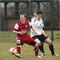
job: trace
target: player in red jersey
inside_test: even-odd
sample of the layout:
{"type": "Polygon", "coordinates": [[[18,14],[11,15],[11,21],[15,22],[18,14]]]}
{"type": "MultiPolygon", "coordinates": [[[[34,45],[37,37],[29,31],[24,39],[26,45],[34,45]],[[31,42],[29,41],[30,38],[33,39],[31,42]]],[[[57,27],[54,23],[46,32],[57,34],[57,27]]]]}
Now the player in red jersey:
{"type": "Polygon", "coordinates": [[[38,56],[38,51],[37,47],[38,49],[38,44],[34,41],[35,40],[28,35],[28,30],[29,26],[31,26],[30,22],[28,21],[26,21],[26,17],[25,14],[21,13],[23,14],[20,14],[20,21],[15,24],[14,28],[13,33],[17,34],[17,39],[16,37],[17,44],[16,42],[17,48],[18,55],[17,53],[15,56],[20,58],[21,56],[21,45],[23,45],[25,43],[29,45],[31,45],[35,47],[35,56],[39,58],[40,58],[42,57],[38,56]]]}

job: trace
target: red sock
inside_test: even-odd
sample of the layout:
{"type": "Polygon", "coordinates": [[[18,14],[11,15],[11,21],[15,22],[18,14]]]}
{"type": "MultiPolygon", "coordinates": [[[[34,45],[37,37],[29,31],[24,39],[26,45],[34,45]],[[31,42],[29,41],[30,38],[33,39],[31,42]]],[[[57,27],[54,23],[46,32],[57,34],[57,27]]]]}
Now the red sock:
{"type": "Polygon", "coordinates": [[[35,48],[35,56],[39,55],[38,54],[38,50],[39,49],[35,48]]]}
{"type": "Polygon", "coordinates": [[[21,54],[21,45],[19,44],[15,44],[18,46],[16,47],[17,49],[18,54],[22,55],[21,54]]]}

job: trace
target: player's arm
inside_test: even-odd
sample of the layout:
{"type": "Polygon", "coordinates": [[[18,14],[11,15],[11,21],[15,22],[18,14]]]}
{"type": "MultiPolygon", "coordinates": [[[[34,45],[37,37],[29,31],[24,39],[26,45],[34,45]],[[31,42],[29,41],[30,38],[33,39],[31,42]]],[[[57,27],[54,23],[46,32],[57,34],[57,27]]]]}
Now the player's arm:
{"type": "MultiPolygon", "coordinates": [[[[32,29],[35,33],[37,36],[39,34],[36,30],[33,25],[34,24],[29,22],[30,25],[32,29]]],[[[44,33],[46,32],[41,32],[41,34],[43,34],[44,36],[48,36],[44,33]]]]}
{"type": "Polygon", "coordinates": [[[18,24],[15,24],[14,28],[13,33],[18,34],[23,34],[23,32],[19,31],[18,30],[19,27],[18,24]]]}
{"type": "Polygon", "coordinates": [[[34,31],[37,36],[38,34],[34,27],[32,25],[31,27],[33,31],[34,31]]]}
{"type": "Polygon", "coordinates": [[[42,19],[40,24],[41,28],[43,28],[44,27],[44,23],[42,19]]]}
{"type": "MultiPolygon", "coordinates": [[[[32,29],[35,33],[37,36],[39,34],[32,25],[31,27],[32,29]]],[[[45,36],[47,36],[45,32],[40,32],[45,36]]]]}
{"type": "Polygon", "coordinates": [[[31,24],[34,24],[29,22],[29,24],[31,28],[35,33],[37,36],[38,34],[33,25],[31,24]]]}
{"type": "MultiPolygon", "coordinates": [[[[45,27],[44,26],[44,23],[42,19],[41,21],[41,28],[45,27]]],[[[45,36],[47,36],[45,32],[40,32],[45,36]]]]}
{"type": "Polygon", "coordinates": [[[40,32],[45,36],[47,36],[45,32],[40,32]]]}
{"type": "Polygon", "coordinates": [[[17,34],[21,34],[23,33],[13,30],[13,33],[17,34]]]}

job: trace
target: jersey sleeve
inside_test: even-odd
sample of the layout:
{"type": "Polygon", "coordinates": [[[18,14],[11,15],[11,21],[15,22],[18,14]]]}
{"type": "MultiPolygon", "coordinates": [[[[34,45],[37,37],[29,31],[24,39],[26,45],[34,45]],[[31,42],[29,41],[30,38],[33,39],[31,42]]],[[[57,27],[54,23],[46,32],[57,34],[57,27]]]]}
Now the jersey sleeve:
{"type": "Polygon", "coordinates": [[[16,23],[14,27],[14,30],[18,30],[19,27],[17,23],[16,23]]]}
{"type": "Polygon", "coordinates": [[[31,19],[31,22],[33,22],[33,16],[31,19]]]}
{"type": "Polygon", "coordinates": [[[31,18],[31,26],[34,25],[34,20],[35,19],[31,18]]]}
{"type": "Polygon", "coordinates": [[[42,19],[40,24],[41,26],[42,29],[44,27],[44,23],[42,19]]]}

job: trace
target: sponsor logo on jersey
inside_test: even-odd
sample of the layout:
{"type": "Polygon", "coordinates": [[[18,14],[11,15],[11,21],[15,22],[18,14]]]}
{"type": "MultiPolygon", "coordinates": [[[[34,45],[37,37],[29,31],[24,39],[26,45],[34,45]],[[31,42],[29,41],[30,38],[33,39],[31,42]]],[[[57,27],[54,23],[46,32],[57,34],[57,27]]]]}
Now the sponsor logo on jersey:
{"type": "Polygon", "coordinates": [[[28,31],[25,29],[20,31],[23,33],[26,33],[28,31]]]}

